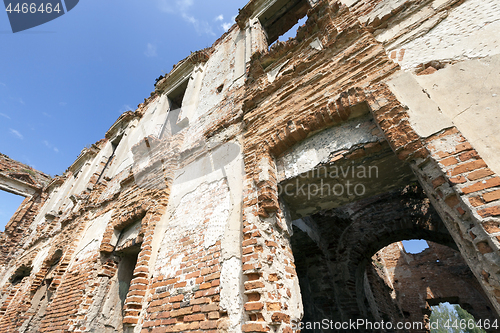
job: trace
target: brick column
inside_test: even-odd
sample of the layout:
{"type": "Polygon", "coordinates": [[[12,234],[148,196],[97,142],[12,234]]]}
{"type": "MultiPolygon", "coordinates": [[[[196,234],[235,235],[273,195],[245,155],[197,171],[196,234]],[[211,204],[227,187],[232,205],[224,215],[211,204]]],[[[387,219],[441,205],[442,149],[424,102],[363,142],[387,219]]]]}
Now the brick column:
{"type": "MultiPolygon", "coordinates": [[[[243,273],[246,278],[244,285],[246,302],[244,306],[247,317],[246,322],[243,326],[243,332],[266,332],[271,330],[271,325],[274,332],[292,332],[291,327],[292,320],[300,320],[301,314],[298,310],[297,304],[293,302],[292,291],[297,297],[299,292],[296,288],[298,281],[289,239],[290,235],[280,209],[278,201],[278,192],[275,160],[267,150],[263,149],[258,156],[258,160],[252,176],[247,177],[244,208],[243,251],[243,273]]],[[[247,158],[247,162],[255,162],[255,158],[247,158]]]]}

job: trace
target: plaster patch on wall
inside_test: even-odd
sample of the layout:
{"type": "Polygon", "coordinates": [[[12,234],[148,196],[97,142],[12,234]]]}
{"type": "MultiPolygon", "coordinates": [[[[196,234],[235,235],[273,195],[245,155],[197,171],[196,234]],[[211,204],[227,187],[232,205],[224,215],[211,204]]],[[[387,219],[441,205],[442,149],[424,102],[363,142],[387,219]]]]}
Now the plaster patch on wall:
{"type": "Polygon", "coordinates": [[[89,222],[88,226],[77,248],[75,258],[78,258],[79,260],[83,260],[90,256],[98,250],[103,237],[104,233],[114,211],[114,209],[94,219],[93,221],[89,222]]]}
{"type": "Polygon", "coordinates": [[[227,260],[222,263],[220,282],[221,284],[220,299],[220,303],[219,305],[222,310],[227,311],[229,318],[229,327],[228,332],[234,332],[236,333],[241,332],[241,325],[243,318],[243,301],[241,295],[241,286],[242,268],[240,259],[234,257],[228,260],[227,260]]]}
{"type": "MultiPolygon", "coordinates": [[[[172,242],[177,242],[185,236],[190,234],[202,241],[205,248],[212,246],[223,236],[231,208],[230,194],[226,179],[225,178],[209,183],[205,182],[201,184],[192,191],[185,194],[178,203],[170,217],[170,222],[161,243],[160,248],[159,258],[165,257],[165,255],[171,248],[172,242]]],[[[165,266],[173,265],[166,259],[159,264],[163,271],[165,266]]]]}
{"type": "MultiPolygon", "coordinates": [[[[397,61],[403,69],[410,69],[427,62],[441,60],[461,60],[489,56],[500,53],[500,19],[500,3],[496,0],[470,0],[465,2],[457,8],[451,10],[446,18],[424,35],[398,47],[405,50],[404,58],[397,61]]],[[[386,50],[390,52],[394,49],[389,45],[386,50]]]]}
{"type": "Polygon", "coordinates": [[[172,221],[171,228],[175,229],[177,233],[183,234],[187,230],[193,230],[200,227],[205,229],[204,245],[205,249],[214,244],[220,239],[224,232],[224,228],[227,223],[231,206],[228,186],[226,180],[222,179],[211,183],[203,183],[197,188],[183,197],[172,216],[172,221]],[[213,208],[212,212],[203,207],[209,203],[213,202],[213,208]]]}
{"type": "Polygon", "coordinates": [[[225,226],[227,223],[229,215],[231,208],[231,204],[230,200],[229,191],[224,191],[224,195],[222,199],[219,203],[215,208],[206,226],[206,232],[204,240],[204,247],[207,248],[215,244],[221,237],[224,234],[225,226]]]}
{"type": "Polygon", "coordinates": [[[500,128],[499,100],[500,90],[500,54],[495,56],[472,60],[463,61],[453,65],[449,65],[431,75],[416,76],[416,79],[420,85],[438,105],[443,114],[450,118],[453,122],[486,162],[490,168],[500,174],[500,156],[497,152],[500,148],[500,137],[498,129],[500,128]]]}
{"type": "Polygon", "coordinates": [[[33,272],[36,273],[41,269],[43,262],[47,256],[51,248],[49,244],[46,244],[38,253],[33,261],[32,268],[33,266],[33,272]]]}
{"type": "Polygon", "coordinates": [[[297,176],[302,173],[312,169],[321,162],[326,162],[331,152],[342,150],[351,149],[354,145],[379,141],[379,137],[371,133],[374,126],[371,116],[352,120],[339,126],[327,129],[303,141],[294,147],[282,157],[277,160],[279,181],[297,176]]]}
{"type": "MultiPolygon", "coordinates": [[[[166,277],[168,277],[175,276],[175,272],[179,269],[182,262],[182,260],[184,256],[182,255],[178,255],[173,257],[172,257],[170,261],[168,263],[162,264],[161,260],[159,260],[160,265],[159,266],[161,267],[158,275],[162,275],[166,277]]],[[[158,271],[155,271],[156,276],[158,271]]],[[[162,249],[163,247],[164,243],[163,245],[162,243],[162,249]]],[[[165,244],[165,246],[169,246],[167,245],[165,244]]],[[[168,258],[163,258],[166,259],[168,258]]]]}
{"type": "MultiPolygon", "coordinates": [[[[390,1],[383,1],[377,4],[373,10],[367,15],[360,17],[360,21],[364,23],[369,22],[373,22],[377,18],[381,18],[389,14],[394,10],[403,5],[408,0],[394,0],[390,1]]],[[[354,5],[357,1],[348,0],[343,2],[348,6],[354,5]]]]}

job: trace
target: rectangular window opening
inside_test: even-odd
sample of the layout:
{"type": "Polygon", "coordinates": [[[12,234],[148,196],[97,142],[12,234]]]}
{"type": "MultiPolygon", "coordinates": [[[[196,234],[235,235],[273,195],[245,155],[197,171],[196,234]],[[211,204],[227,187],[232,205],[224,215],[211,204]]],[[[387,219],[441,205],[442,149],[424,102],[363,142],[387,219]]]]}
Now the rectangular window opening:
{"type": "Polygon", "coordinates": [[[0,232],[4,232],[7,225],[10,220],[17,211],[22,203],[24,201],[25,197],[8,192],[0,190],[0,232]]]}
{"type": "Polygon", "coordinates": [[[258,18],[267,35],[267,41],[270,46],[276,42],[281,35],[285,40],[291,37],[295,37],[297,29],[300,25],[304,24],[307,18],[307,11],[311,8],[307,0],[278,0],[258,18]]]}
{"type": "Polygon", "coordinates": [[[133,278],[133,273],[138,260],[138,256],[140,248],[139,247],[132,249],[128,249],[128,251],[124,251],[119,254],[121,260],[118,266],[118,270],[119,296],[121,302],[122,310],[123,311],[124,304],[129,291],[131,282],[133,278]]]}
{"type": "MultiPolygon", "coordinates": [[[[135,243],[129,247],[123,248],[119,251],[115,251],[115,254],[120,258],[118,266],[117,274],[118,290],[118,295],[120,302],[120,308],[122,319],[126,317],[125,308],[125,304],[128,294],[130,290],[131,284],[134,277],[134,271],[136,267],[138,260],[139,252],[140,254],[141,243],[135,243]]],[[[127,324],[123,322],[123,331],[128,333],[134,330],[127,324]]]]}
{"type": "Polygon", "coordinates": [[[184,98],[187,88],[190,79],[186,79],[169,93],[168,92],[167,96],[171,104],[170,110],[180,109],[182,106],[182,102],[184,98]]]}
{"type": "Polygon", "coordinates": [[[115,247],[115,254],[121,258],[118,267],[119,296],[122,306],[122,311],[130,286],[130,284],[133,278],[133,273],[137,263],[138,255],[141,249],[142,239],[140,232],[142,223],[142,218],[132,223],[121,231],[115,247]]]}
{"type": "Polygon", "coordinates": [[[100,183],[99,182],[103,176],[109,165],[115,156],[115,153],[118,146],[123,137],[123,132],[122,134],[116,137],[111,141],[112,151],[112,152],[107,161],[97,180],[97,183],[100,183]]]}

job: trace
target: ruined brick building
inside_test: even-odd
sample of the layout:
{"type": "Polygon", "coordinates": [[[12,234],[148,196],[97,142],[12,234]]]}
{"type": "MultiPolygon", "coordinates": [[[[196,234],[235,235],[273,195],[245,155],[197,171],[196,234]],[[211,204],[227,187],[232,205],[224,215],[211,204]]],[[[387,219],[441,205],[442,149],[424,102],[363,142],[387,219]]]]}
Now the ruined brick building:
{"type": "Polygon", "coordinates": [[[429,307],[445,300],[462,305],[478,318],[494,320],[500,311],[500,142],[499,138],[500,50],[500,0],[251,0],[238,14],[235,25],[209,48],[192,53],[156,82],[154,92],[134,111],[125,112],[110,128],[103,139],[83,151],[63,175],[53,179],[2,155],[0,159],[0,188],[27,197],[0,235],[0,332],[291,332],[300,323],[326,319],[338,322],[361,319],[393,321],[427,321],[429,307]],[[409,255],[398,241],[423,238],[432,244],[424,253],[409,255]],[[307,21],[298,29],[296,37],[283,42],[276,39],[307,15],[307,21]]]}

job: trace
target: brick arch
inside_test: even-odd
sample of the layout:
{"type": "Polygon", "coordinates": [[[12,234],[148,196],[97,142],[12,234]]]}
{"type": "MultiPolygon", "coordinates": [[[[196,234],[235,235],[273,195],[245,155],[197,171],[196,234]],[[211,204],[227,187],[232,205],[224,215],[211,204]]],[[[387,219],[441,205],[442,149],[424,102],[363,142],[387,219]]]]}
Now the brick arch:
{"type": "Polygon", "coordinates": [[[25,292],[29,289],[32,279],[31,274],[25,277],[18,283],[14,285],[11,282],[16,273],[23,267],[28,267],[32,269],[34,259],[39,252],[39,250],[35,250],[17,264],[13,274],[9,278],[9,282],[5,284],[1,291],[1,295],[8,295],[3,303],[0,304],[0,331],[6,332],[20,326],[25,319],[20,315],[25,308],[29,308],[31,300],[24,297],[25,292]]]}
{"type": "Polygon", "coordinates": [[[399,159],[406,161],[418,158],[425,158],[429,154],[421,139],[411,126],[409,122],[409,116],[404,106],[400,104],[385,84],[379,84],[369,89],[364,89],[360,87],[353,87],[330,99],[327,105],[288,122],[262,142],[257,149],[260,160],[254,161],[253,169],[247,168],[251,173],[258,190],[259,214],[264,217],[279,210],[277,193],[276,166],[273,159],[282,155],[291,148],[305,139],[309,136],[327,128],[337,125],[363,114],[363,108],[367,108],[373,116],[376,123],[382,131],[387,141],[399,159]],[[268,172],[270,169],[272,174],[270,180],[260,174],[268,172]],[[266,171],[261,167],[265,165],[266,171]]]}
{"type": "MultiPolygon", "coordinates": [[[[61,247],[53,247],[44,261],[39,272],[35,274],[35,278],[30,289],[32,296],[42,284],[46,277],[52,265],[58,260],[57,266],[55,267],[56,277],[60,277],[69,263],[69,259],[64,260],[65,255],[61,247]]],[[[58,286],[52,286],[51,282],[50,290],[55,290],[58,286]]]]}
{"type": "MultiPolygon", "coordinates": [[[[101,254],[111,254],[114,249],[111,240],[114,232],[123,230],[138,220],[142,218],[141,228],[139,232],[138,238],[140,238],[141,246],[131,282],[123,307],[124,314],[122,322],[126,325],[136,325],[139,321],[139,317],[149,281],[149,262],[152,252],[152,247],[151,245],[156,222],[160,220],[166,205],[162,200],[155,200],[153,198],[145,202],[135,202],[128,205],[124,205],[116,210],[113,214],[104,234],[100,247],[101,254]]],[[[102,263],[102,267],[101,271],[105,272],[107,270],[116,268],[114,264],[108,260],[102,263]]]]}
{"type": "MultiPolygon", "coordinates": [[[[278,199],[278,185],[275,159],[309,136],[327,128],[334,126],[367,113],[371,113],[376,123],[383,133],[387,141],[399,159],[406,161],[426,157],[428,153],[421,139],[410,126],[408,113],[385,84],[375,84],[369,87],[352,87],[330,99],[327,104],[302,113],[288,121],[284,121],[268,136],[259,140],[248,137],[245,144],[245,170],[247,174],[247,185],[254,190],[253,194],[247,196],[245,206],[255,210],[253,214],[263,221],[274,217],[276,227],[275,232],[282,234],[282,242],[278,245],[274,236],[268,237],[255,230],[258,220],[249,224],[249,216],[244,219],[244,230],[243,253],[249,253],[243,257],[243,274],[247,276],[246,289],[252,291],[252,297],[247,297],[246,313],[249,319],[244,328],[249,330],[260,329],[262,319],[275,325],[281,323],[283,332],[290,332],[290,318],[285,312],[276,311],[272,308],[267,308],[270,319],[265,318],[256,308],[262,310],[262,305],[254,300],[261,300],[266,298],[262,293],[267,282],[269,288],[279,294],[280,285],[274,283],[273,276],[266,277],[262,272],[262,262],[269,262],[269,257],[258,260],[260,254],[251,251],[262,252],[267,250],[275,254],[277,246],[286,251],[290,246],[290,237],[278,199]]],[[[288,279],[294,279],[297,275],[293,262],[284,258],[282,265],[284,270],[289,273],[288,279]]]]}
{"type": "Polygon", "coordinates": [[[338,282],[339,302],[343,304],[342,311],[345,320],[370,317],[365,304],[364,275],[366,267],[374,254],[386,246],[398,241],[414,239],[422,239],[450,247],[455,250],[459,250],[457,246],[440,217],[427,200],[425,195],[418,186],[407,189],[411,193],[394,194],[390,196],[384,195],[376,202],[372,202],[361,210],[356,212],[354,221],[346,227],[338,242],[332,259],[339,265],[344,267],[348,275],[338,282]],[[392,219],[387,219],[384,213],[389,210],[393,211],[392,219]]]}

